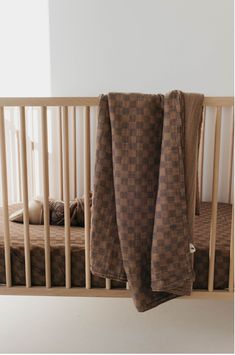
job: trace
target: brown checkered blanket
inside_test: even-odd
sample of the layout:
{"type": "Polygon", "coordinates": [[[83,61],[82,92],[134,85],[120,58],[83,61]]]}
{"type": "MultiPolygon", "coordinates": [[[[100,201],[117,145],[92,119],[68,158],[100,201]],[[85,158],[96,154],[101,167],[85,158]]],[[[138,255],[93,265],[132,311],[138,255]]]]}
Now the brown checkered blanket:
{"type": "Polygon", "coordinates": [[[91,243],[91,271],[96,275],[122,281],[128,281],[136,307],[140,311],[145,311],[180,295],[190,295],[194,276],[189,245],[192,240],[193,221],[195,212],[195,185],[199,134],[203,99],[203,95],[187,94],[177,91],[173,91],[166,95],[153,95],[112,93],[100,98],[99,109],[92,224],[91,243]]]}

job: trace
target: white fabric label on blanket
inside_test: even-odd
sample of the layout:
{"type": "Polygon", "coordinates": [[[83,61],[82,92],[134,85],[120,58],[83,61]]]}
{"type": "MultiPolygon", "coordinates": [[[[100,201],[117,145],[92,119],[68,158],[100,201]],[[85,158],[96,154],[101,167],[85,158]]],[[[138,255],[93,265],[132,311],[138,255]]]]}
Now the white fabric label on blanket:
{"type": "Polygon", "coordinates": [[[196,250],[195,246],[191,243],[190,242],[189,247],[190,253],[195,253],[196,251],[196,250]]]}

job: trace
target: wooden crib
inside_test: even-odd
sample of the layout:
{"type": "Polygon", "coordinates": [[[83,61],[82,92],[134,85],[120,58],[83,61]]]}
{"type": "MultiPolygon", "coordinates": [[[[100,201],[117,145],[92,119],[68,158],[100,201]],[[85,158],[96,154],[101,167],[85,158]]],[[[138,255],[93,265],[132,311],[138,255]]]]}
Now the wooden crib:
{"type": "MultiPolygon", "coordinates": [[[[98,97],[53,97],[49,98],[0,98],[0,171],[2,186],[4,245],[6,283],[0,286],[0,295],[31,295],[76,296],[125,297],[130,297],[127,284],[125,288],[112,288],[112,280],[105,279],[105,286],[100,288],[92,287],[91,283],[90,262],[90,223],[91,213],[89,204],[91,185],[91,152],[90,129],[90,108],[98,105],[98,97]],[[44,242],[45,264],[45,286],[32,286],[29,219],[28,198],[28,182],[26,140],[25,107],[41,107],[42,153],[43,190],[44,210],[44,242]],[[70,210],[70,195],[69,140],[68,123],[69,119],[68,108],[79,107],[84,107],[84,183],[85,225],[85,287],[72,287],[71,280],[70,210]],[[48,139],[47,124],[47,107],[58,107],[61,117],[61,145],[62,157],[61,161],[63,176],[63,197],[65,204],[64,244],[65,252],[65,287],[53,287],[51,280],[52,272],[51,267],[49,209],[48,201],[49,197],[48,139]],[[24,248],[25,270],[25,286],[14,286],[12,282],[11,251],[11,240],[9,224],[8,185],[4,116],[5,108],[10,106],[18,107],[20,112],[20,125],[19,136],[22,197],[24,216],[24,248]]],[[[199,184],[202,192],[203,161],[205,140],[204,131],[206,116],[206,107],[215,107],[215,118],[214,156],[213,167],[212,202],[210,230],[208,285],[208,290],[197,290],[193,291],[191,298],[208,298],[229,299],[233,298],[234,282],[234,240],[233,221],[231,233],[228,288],[221,290],[214,290],[215,255],[216,245],[217,215],[219,170],[219,163],[221,136],[222,107],[233,107],[233,97],[205,97],[202,133],[199,162],[199,171],[200,175],[199,184]]],[[[232,186],[233,152],[233,143],[230,152],[230,162],[228,174],[229,186],[232,186]]],[[[231,198],[231,187],[229,194],[231,198]]]]}

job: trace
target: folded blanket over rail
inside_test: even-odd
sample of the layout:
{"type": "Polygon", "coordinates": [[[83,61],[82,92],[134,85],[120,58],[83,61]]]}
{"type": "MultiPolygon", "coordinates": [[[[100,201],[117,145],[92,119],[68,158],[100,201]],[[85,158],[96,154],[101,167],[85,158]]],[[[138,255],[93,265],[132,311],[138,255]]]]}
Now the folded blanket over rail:
{"type": "Polygon", "coordinates": [[[194,278],[190,246],[193,241],[192,233],[195,210],[195,193],[199,134],[201,122],[203,95],[195,94],[186,94],[179,91],[173,91],[166,95],[129,94],[113,93],[101,96],[99,106],[92,223],[91,236],[91,271],[96,275],[122,281],[128,281],[135,305],[139,311],[147,310],[180,295],[190,295],[194,278]]]}

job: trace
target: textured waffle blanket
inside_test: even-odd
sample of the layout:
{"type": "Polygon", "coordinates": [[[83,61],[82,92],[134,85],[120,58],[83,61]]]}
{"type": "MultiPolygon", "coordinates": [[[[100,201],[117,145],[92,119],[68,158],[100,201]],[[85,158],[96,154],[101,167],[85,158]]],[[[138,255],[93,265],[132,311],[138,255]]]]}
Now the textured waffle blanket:
{"type": "Polygon", "coordinates": [[[128,281],[132,296],[138,311],[145,311],[180,295],[190,295],[194,278],[190,248],[193,238],[192,234],[195,209],[197,165],[203,96],[198,94],[186,94],[179,91],[173,91],[164,96],[159,95],[111,93],[100,97],[98,120],[97,142],[91,238],[91,271],[96,275],[121,281],[128,281]]]}

